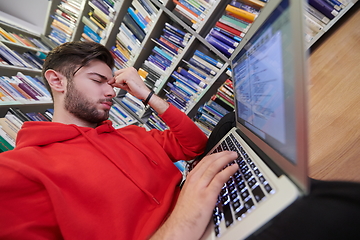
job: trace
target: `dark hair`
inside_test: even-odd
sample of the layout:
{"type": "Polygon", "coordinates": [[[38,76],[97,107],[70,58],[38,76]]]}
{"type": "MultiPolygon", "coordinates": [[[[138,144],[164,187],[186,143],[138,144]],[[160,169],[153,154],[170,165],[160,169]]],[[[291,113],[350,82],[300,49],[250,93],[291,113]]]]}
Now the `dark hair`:
{"type": "Polygon", "coordinates": [[[112,70],[114,66],[114,61],[113,57],[107,48],[99,43],[91,42],[77,41],[72,42],[67,42],[56,47],[48,53],[48,54],[43,65],[42,74],[45,83],[49,91],[52,92],[48,83],[45,79],[45,73],[48,69],[52,69],[59,72],[65,76],[70,81],[74,75],[80,68],[84,66],[92,60],[96,59],[101,61],[108,65],[112,70]]]}

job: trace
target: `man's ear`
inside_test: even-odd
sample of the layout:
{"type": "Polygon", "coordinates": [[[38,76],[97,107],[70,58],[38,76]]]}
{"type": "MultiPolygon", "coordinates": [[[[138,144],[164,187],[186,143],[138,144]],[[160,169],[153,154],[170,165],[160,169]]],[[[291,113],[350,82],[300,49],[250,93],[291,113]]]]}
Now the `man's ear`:
{"type": "Polygon", "coordinates": [[[54,91],[63,93],[65,91],[66,87],[66,77],[60,73],[52,69],[48,69],[45,73],[44,75],[50,86],[54,91]]]}

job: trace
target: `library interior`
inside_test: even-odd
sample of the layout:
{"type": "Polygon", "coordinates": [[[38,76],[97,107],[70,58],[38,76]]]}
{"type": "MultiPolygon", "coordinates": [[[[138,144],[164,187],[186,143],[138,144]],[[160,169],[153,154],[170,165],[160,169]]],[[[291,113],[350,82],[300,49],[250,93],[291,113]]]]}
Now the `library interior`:
{"type": "MultiPolygon", "coordinates": [[[[49,51],[64,43],[75,41],[96,42],[106,47],[114,59],[114,71],[133,67],[147,87],[156,95],[162,98],[188,116],[208,138],[220,120],[236,108],[236,102],[231,61],[240,50],[242,40],[260,17],[262,12],[272,0],[66,0],[14,0],[10,1],[0,0],[0,162],[2,153],[16,149],[16,138],[23,124],[28,121],[40,121],[51,122],[54,114],[52,95],[46,87],[42,75],[42,67],[49,51]]],[[[360,61],[360,4],[358,0],[307,0],[302,9],[304,29],[296,29],[304,34],[304,48],[307,52],[308,84],[308,176],[320,180],[360,182],[360,162],[357,158],[360,154],[360,90],[358,65],[360,61]]],[[[114,88],[116,96],[108,113],[113,128],[118,129],[134,125],[142,127],[147,131],[155,130],[166,131],[169,127],[152,107],[121,88],[114,88]]],[[[182,172],[186,171],[187,161],[180,160],[174,164],[182,172]]]]}

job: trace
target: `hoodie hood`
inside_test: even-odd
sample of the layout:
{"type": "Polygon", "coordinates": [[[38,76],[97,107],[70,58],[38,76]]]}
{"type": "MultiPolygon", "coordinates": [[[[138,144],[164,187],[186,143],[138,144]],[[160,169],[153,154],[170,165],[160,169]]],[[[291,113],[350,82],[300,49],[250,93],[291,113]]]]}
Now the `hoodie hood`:
{"type": "MultiPolygon", "coordinates": [[[[19,131],[16,142],[16,148],[19,149],[24,147],[35,146],[42,146],[57,142],[67,141],[75,138],[82,134],[82,132],[87,132],[93,130],[93,128],[87,127],[80,127],[76,125],[72,124],[65,124],[53,122],[36,122],[28,121],[23,124],[21,131],[19,131]],[[81,129],[81,131],[78,130],[81,129]]],[[[96,129],[97,133],[111,132],[116,130],[112,126],[111,121],[108,120],[101,123],[96,129]]]]}
{"type": "Polygon", "coordinates": [[[53,143],[57,143],[70,140],[76,138],[81,135],[111,162],[131,181],[149,197],[149,199],[159,205],[159,200],[151,193],[147,189],[143,187],[136,181],[136,177],[132,176],[131,171],[125,162],[114,161],[114,156],[118,155],[114,149],[108,146],[106,142],[99,141],[97,136],[103,133],[113,132],[126,141],[145,155],[152,165],[157,165],[157,162],[151,159],[156,159],[155,155],[148,151],[143,151],[133,143],[135,139],[129,139],[116,131],[113,127],[111,121],[107,120],[99,124],[96,128],[86,127],[80,127],[74,124],[65,124],[53,122],[25,122],[17,138],[17,149],[34,146],[45,146],[53,143]]]}

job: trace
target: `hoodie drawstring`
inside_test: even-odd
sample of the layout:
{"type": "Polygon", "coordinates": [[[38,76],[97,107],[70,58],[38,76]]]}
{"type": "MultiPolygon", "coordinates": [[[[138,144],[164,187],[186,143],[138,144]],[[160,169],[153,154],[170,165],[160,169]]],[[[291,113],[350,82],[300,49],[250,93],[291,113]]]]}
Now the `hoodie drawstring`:
{"type": "MultiPolygon", "coordinates": [[[[92,142],[92,141],[86,134],[83,130],[77,127],[75,127],[87,140],[89,142],[99,151],[111,162],[132,182],[153,201],[158,205],[161,203],[156,199],[156,197],[152,195],[149,191],[141,187],[140,184],[137,183],[132,176],[117,165],[111,158],[107,156],[106,152],[100,147],[96,144],[92,142]]],[[[123,138],[125,137],[118,133],[118,135],[123,138]]],[[[138,148],[131,143],[132,145],[140,151],[138,148]]],[[[151,161],[155,164],[158,165],[155,161],[151,161]]],[[[116,131],[115,131],[116,133],[118,132],[116,131]]]]}

